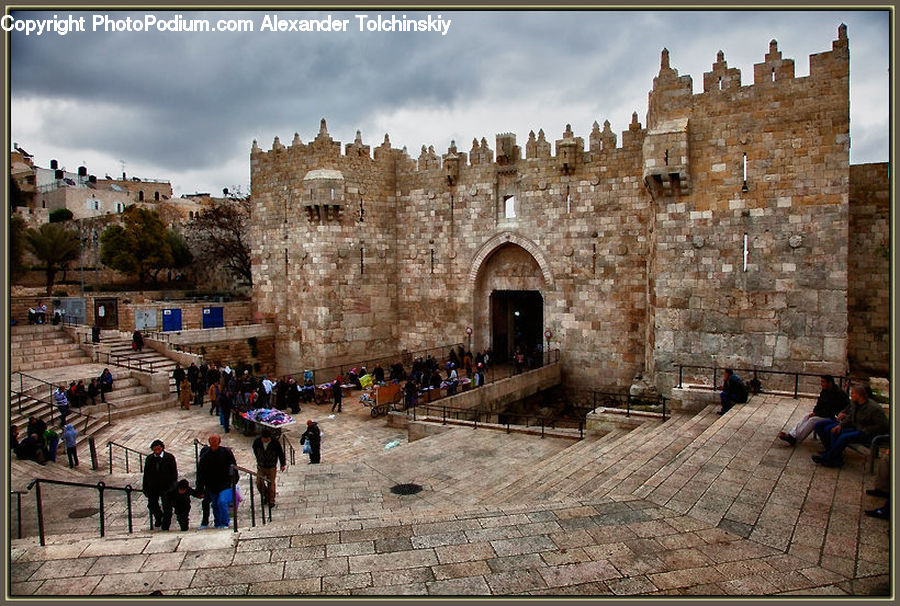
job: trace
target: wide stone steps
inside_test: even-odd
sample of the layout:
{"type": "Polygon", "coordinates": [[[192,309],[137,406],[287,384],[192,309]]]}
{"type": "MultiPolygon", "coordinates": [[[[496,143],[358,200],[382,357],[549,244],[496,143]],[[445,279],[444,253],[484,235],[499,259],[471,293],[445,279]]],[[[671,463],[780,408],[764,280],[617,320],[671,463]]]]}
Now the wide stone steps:
{"type": "Polygon", "coordinates": [[[10,341],[10,351],[12,355],[27,356],[45,352],[60,351],[65,351],[78,346],[64,333],[54,333],[61,335],[48,338],[44,338],[39,341],[31,340],[10,341]]]}
{"type": "Polygon", "coordinates": [[[609,433],[604,439],[593,444],[576,460],[559,460],[550,473],[534,478],[530,486],[520,487],[515,493],[504,495],[508,499],[514,501],[532,499],[551,499],[568,498],[573,489],[593,479],[607,467],[600,466],[600,462],[616,460],[618,452],[632,444],[647,440],[661,430],[661,424],[650,420],[629,431],[619,430],[609,433]]]}
{"type": "Polygon", "coordinates": [[[581,498],[598,498],[613,492],[617,494],[627,494],[630,487],[640,478],[653,473],[666,462],[664,457],[670,453],[677,455],[678,445],[686,445],[718,417],[714,413],[715,407],[709,407],[693,416],[678,420],[674,418],[662,426],[653,438],[621,450],[615,460],[605,461],[605,472],[589,482],[585,483],[574,492],[574,496],[581,498]]]}
{"type": "Polygon", "coordinates": [[[71,366],[69,365],[89,364],[92,362],[91,358],[79,350],[73,350],[70,354],[63,356],[56,354],[44,356],[26,357],[11,356],[10,363],[12,370],[26,372],[34,370],[55,368],[62,365],[71,366]]]}
{"type": "Polygon", "coordinates": [[[628,433],[623,430],[614,430],[598,438],[587,438],[573,444],[559,453],[536,464],[525,473],[519,476],[512,477],[497,486],[497,490],[486,498],[486,502],[497,504],[518,502],[518,495],[527,494],[543,482],[559,473],[571,465],[583,465],[592,451],[603,445],[615,442],[619,436],[628,433]]]}

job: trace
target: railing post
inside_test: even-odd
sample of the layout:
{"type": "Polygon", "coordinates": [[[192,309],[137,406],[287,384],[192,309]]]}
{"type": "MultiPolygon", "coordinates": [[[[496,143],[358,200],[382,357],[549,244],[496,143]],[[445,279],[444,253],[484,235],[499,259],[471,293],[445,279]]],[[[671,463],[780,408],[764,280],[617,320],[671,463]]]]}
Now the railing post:
{"type": "Polygon", "coordinates": [[[679,371],[678,388],[680,389],[682,388],[683,378],[683,366],[679,364],[679,371]]]}
{"type": "Polygon", "coordinates": [[[113,472],[113,461],[112,442],[108,442],[108,447],[109,455],[108,453],[109,472],[110,476],[113,472]]]}
{"type": "MultiPolygon", "coordinates": [[[[238,505],[236,497],[236,481],[232,472],[231,481],[232,500],[234,511],[233,530],[236,534],[238,531],[238,505]]],[[[230,468],[234,471],[234,465],[230,468]]]]}
{"type": "Polygon", "coordinates": [[[95,471],[99,468],[95,440],[93,436],[88,437],[88,443],[91,461],[91,469],[95,471]]]}
{"type": "Polygon", "coordinates": [[[798,399],[799,387],[799,374],[795,372],[795,378],[794,395],[794,399],[798,399]]]}
{"type": "Polygon", "coordinates": [[[34,480],[38,520],[39,543],[42,547],[46,545],[45,539],[43,514],[41,490],[41,483],[39,479],[34,480]]]}
{"type": "Polygon", "coordinates": [[[544,439],[545,435],[545,430],[544,419],[545,418],[541,417],[541,439],[544,439]]]}
{"type": "Polygon", "coordinates": [[[100,534],[101,537],[105,537],[105,510],[104,491],[105,485],[103,481],[99,481],[97,485],[99,500],[99,512],[100,534]]]}
{"type": "Polygon", "coordinates": [[[126,501],[128,524],[128,532],[133,534],[133,519],[132,500],[131,493],[133,489],[129,483],[125,488],[126,496],[126,501]]]}
{"type": "Polygon", "coordinates": [[[22,510],[21,499],[22,493],[17,491],[16,493],[17,505],[17,538],[22,539],[22,510]]]}
{"type": "Polygon", "coordinates": [[[717,367],[713,367],[713,387],[714,391],[716,389],[718,384],[717,373],[717,367]]]}

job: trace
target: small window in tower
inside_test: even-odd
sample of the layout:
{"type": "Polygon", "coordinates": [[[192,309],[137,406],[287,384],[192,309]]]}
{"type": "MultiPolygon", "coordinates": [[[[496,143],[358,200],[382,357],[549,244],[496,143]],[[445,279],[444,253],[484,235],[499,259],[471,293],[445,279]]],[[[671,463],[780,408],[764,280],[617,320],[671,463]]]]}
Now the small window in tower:
{"type": "Polygon", "coordinates": [[[776,79],[776,72],[775,67],[772,67],[771,74],[771,80],[773,83],[776,79]]]}
{"type": "Polygon", "coordinates": [[[160,197],[159,192],[157,191],[155,192],[154,193],[154,199],[157,201],[159,201],[160,197]]]}
{"type": "Polygon", "coordinates": [[[139,189],[138,196],[139,201],[143,201],[144,199],[144,193],[141,189],[140,191],[139,189]]]}
{"type": "Polygon", "coordinates": [[[515,207],[515,200],[514,196],[510,195],[504,197],[505,209],[505,218],[516,218],[515,207]]]}
{"type": "Polygon", "coordinates": [[[333,200],[335,199],[335,195],[334,188],[331,188],[330,191],[330,196],[331,200],[333,200]]]}

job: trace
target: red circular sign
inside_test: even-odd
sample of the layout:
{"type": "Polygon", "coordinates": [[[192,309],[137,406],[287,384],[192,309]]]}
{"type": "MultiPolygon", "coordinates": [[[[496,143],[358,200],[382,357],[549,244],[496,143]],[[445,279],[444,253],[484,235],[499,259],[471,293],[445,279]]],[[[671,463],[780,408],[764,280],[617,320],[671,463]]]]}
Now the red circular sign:
{"type": "Polygon", "coordinates": [[[552,336],[552,332],[548,329],[549,330],[546,330],[544,334],[545,338],[549,340],[552,336]]]}
{"type": "Polygon", "coordinates": [[[471,327],[467,327],[466,329],[466,333],[467,335],[471,335],[473,331],[471,327]]]}

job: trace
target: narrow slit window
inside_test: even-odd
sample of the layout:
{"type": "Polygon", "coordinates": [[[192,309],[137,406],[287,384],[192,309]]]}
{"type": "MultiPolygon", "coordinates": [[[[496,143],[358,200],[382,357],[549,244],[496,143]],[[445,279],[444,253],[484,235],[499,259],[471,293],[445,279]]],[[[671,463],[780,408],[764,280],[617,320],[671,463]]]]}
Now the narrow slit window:
{"type": "Polygon", "coordinates": [[[504,199],[504,204],[505,218],[516,218],[515,207],[515,196],[506,196],[504,199]]]}
{"type": "Polygon", "coordinates": [[[743,271],[746,272],[748,271],[749,254],[748,239],[748,235],[746,232],[743,237],[743,271]]]}

